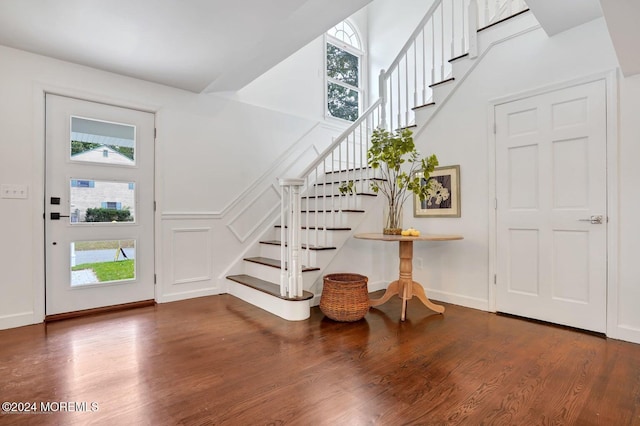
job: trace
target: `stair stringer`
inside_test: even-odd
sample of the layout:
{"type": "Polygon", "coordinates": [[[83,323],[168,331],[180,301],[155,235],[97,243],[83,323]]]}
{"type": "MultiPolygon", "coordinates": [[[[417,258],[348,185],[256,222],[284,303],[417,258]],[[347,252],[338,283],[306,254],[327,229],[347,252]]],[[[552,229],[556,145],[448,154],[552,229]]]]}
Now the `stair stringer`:
{"type": "Polygon", "coordinates": [[[493,48],[498,45],[540,28],[540,25],[531,12],[527,12],[515,16],[499,24],[478,32],[478,56],[474,58],[467,56],[457,59],[452,62],[451,74],[446,79],[455,78],[451,82],[433,87],[432,101],[433,105],[415,108],[415,122],[417,129],[414,133],[414,138],[418,137],[440,110],[456,92],[458,87],[462,84],[493,48]]]}

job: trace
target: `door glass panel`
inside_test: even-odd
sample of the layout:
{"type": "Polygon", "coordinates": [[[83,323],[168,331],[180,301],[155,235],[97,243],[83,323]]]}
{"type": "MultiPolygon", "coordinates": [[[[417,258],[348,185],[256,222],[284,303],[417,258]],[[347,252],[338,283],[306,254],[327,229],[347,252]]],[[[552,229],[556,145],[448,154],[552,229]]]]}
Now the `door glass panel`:
{"type": "Polygon", "coordinates": [[[135,182],[122,182],[87,179],[82,178],[78,179],[70,179],[70,197],[69,216],[72,224],[95,222],[109,223],[116,222],[135,222],[135,182]]]}
{"type": "Polygon", "coordinates": [[[129,166],[135,165],[135,142],[136,130],[135,126],[102,121],[71,116],[70,152],[71,160],[82,162],[102,163],[129,166]]]}
{"type": "Polygon", "coordinates": [[[78,287],[123,281],[130,281],[135,279],[135,258],[136,252],[134,239],[127,240],[83,241],[71,242],[71,287],[78,287]]]}

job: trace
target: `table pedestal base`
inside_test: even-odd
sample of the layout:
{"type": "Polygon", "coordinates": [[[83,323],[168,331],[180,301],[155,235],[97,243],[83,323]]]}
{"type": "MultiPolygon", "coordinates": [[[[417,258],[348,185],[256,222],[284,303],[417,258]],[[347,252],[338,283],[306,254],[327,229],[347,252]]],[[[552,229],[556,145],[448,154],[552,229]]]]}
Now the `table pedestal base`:
{"type": "Polygon", "coordinates": [[[392,282],[387,288],[382,298],[370,300],[370,306],[375,307],[387,302],[392,296],[397,295],[402,299],[402,305],[401,320],[404,321],[406,317],[406,313],[407,301],[415,295],[423,304],[435,312],[443,313],[446,307],[432,303],[426,295],[423,286],[412,279],[413,241],[399,241],[399,248],[400,265],[399,270],[399,279],[392,282]]]}

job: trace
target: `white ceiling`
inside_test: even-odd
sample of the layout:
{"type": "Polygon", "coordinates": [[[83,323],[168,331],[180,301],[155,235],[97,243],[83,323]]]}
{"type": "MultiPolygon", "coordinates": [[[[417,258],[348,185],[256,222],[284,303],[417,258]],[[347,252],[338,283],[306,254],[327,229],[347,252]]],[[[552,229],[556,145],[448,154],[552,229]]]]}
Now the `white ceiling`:
{"type": "Polygon", "coordinates": [[[618,60],[622,72],[626,76],[640,73],[640,55],[637,48],[640,44],[640,0],[526,0],[528,6],[547,34],[551,36],[598,18],[604,16],[618,60]]]}
{"type": "Polygon", "coordinates": [[[1,0],[0,5],[0,44],[11,47],[195,92],[236,90],[242,87],[320,35],[330,27],[366,5],[370,0],[93,0],[1,0]]]}
{"type": "Polygon", "coordinates": [[[640,73],[640,53],[638,53],[638,46],[640,46],[640,2],[637,0],[600,0],[603,11],[609,32],[615,48],[620,67],[624,75],[628,76],[640,73]]]}
{"type": "MultiPolygon", "coordinates": [[[[317,37],[333,25],[368,4],[370,0],[0,0],[0,44],[92,67],[195,92],[205,92],[238,90],[317,37]]],[[[640,0],[527,0],[528,5],[547,33],[553,35],[602,16],[603,11],[624,75],[640,73],[640,56],[636,52],[640,41],[640,0]]]]}
{"type": "Polygon", "coordinates": [[[598,0],[526,0],[527,4],[534,15],[548,35],[552,36],[566,30],[593,20],[602,16],[602,11],[598,0]]]}

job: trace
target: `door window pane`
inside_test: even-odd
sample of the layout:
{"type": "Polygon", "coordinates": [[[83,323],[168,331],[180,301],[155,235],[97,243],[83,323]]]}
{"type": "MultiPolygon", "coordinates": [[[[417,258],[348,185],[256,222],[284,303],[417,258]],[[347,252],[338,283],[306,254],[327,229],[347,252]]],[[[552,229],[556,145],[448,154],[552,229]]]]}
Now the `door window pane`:
{"type": "Polygon", "coordinates": [[[71,287],[80,287],[122,281],[130,281],[135,279],[135,260],[136,252],[134,239],[127,240],[87,241],[71,242],[71,287]]]}
{"type": "Polygon", "coordinates": [[[108,122],[78,117],[71,117],[70,153],[72,161],[103,163],[127,166],[135,166],[135,136],[136,130],[135,126],[108,122]]]}
{"type": "Polygon", "coordinates": [[[104,181],[87,179],[70,179],[70,200],[69,213],[71,224],[94,222],[110,223],[135,222],[135,184],[131,182],[104,181]]]}

